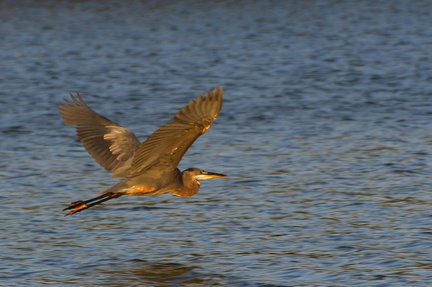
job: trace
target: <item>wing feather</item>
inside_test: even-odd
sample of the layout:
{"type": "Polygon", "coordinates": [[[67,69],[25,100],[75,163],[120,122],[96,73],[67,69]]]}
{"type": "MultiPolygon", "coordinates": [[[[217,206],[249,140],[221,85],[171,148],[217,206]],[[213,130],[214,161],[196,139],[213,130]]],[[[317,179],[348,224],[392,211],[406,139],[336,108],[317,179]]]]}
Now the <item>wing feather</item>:
{"type": "Polygon", "coordinates": [[[133,162],[127,176],[134,176],[140,174],[151,167],[160,166],[176,168],[183,156],[196,139],[207,131],[218,116],[222,107],[223,97],[223,88],[215,88],[212,92],[208,92],[203,96],[199,96],[196,101],[191,101],[176,114],[171,120],[172,122],[166,124],[150,135],[146,141],[141,144],[132,161],[133,162]]]}
{"type": "Polygon", "coordinates": [[[124,176],[132,161],[133,154],[140,148],[140,142],[133,132],[126,128],[93,111],[83,100],[78,93],[76,97],[71,94],[71,100],[66,100],[59,108],[61,115],[67,125],[77,125],[76,129],[78,138],[91,156],[103,167],[109,171],[113,171],[113,176],[116,177],[124,176]]]}

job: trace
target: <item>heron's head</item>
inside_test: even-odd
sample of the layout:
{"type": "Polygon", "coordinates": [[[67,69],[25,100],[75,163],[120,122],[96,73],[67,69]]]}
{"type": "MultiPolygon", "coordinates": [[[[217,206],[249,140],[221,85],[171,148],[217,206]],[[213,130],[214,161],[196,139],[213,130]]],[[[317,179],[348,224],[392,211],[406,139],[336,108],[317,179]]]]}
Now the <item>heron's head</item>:
{"type": "Polygon", "coordinates": [[[212,178],[221,177],[226,177],[226,175],[222,174],[205,171],[201,169],[195,168],[189,168],[182,172],[185,173],[186,173],[193,178],[199,181],[200,180],[208,179],[212,178]]]}

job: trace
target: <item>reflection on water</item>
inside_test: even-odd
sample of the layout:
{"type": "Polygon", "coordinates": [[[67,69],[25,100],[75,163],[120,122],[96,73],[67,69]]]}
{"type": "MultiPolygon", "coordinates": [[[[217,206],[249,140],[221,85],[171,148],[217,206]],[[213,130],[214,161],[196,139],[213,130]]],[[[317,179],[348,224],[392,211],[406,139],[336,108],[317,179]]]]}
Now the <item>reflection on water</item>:
{"type": "Polygon", "coordinates": [[[198,273],[194,272],[194,268],[188,267],[184,265],[176,263],[149,263],[142,260],[130,260],[130,267],[127,263],[126,266],[112,266],[109,270],[102,271],[108,274],[110,279],[106,281],[110,286],[117,285],[121,286],[124,282],[125,277],[129,281],[128,286],[135,286],[138,284],[144,284],[144,286],[191,286],[188,284],[206,284],[205,276],[198,273]],[[119,283],[116,283],[116,278],[120,278],[119,283]],[[126,267],[131,269],[119,269],[121,268],[125,268],[126,267]]]}
{"type": "Polygon", "coordinates": [[[162,282],[159,280],[167,281],[171,281],[175,278],[181,278],[186,279],[187,277],[191,277],[192,268],[186,267],[180,264],[174,263],[157,263],[155,264],[143,264],[143,267],[137,268],[132,270],[133,273],[138,276],[143,277],[156,278],[155,282],[156,281],[162,282]]]}
{"type": "Polygon", "coordinates": [[[1,250],[0,285],[157,286],[430,286],[432,282],[430,251],[431,247],[431,132],[431,7],[427,1],[338,2],[320,1],[251,2],[246,6],[226,1],[210,1],[169,4],[159,1],[93,3],[86,1],[53,4],[45,1],[20,3],[0,1],[0,59],[3,68],[0,74],[0,156],[1,250]],[[206,135],[197,141],[180,164],[182,169],[193,166],[228,174],[227,180],[203,182],[199,193],[191,198],[180,198],[168,195],[157,197],[122,197],[66,219],[60,210],[77,198],[90,198],[116,181],[93,161],[58,115],[57,106],[71,92],[79,91],[96,111],[133,130],[141,140],[167,121],[184,103],[205,91],[218,86],[225,86],[226,98],[221,115],[206,135]]]}
{"type": "MultiPolygon", "coordinates": [[[[177,263],[148,262],[144,260],[134,259],[122,264],[115,264],[102,267],[96,268],[102,273],[106,273],[108,279],[105,282],[106,286],[124,286],[126,280],[128,286],[231,286],[250,286],[247,280],[242,280],[231,276],[226,276],[221,274],[207,273],[201,268],[197,266],[188,266],[177,263]]],[[[280,287],[284,285],[262,284],[258,286],[273,287],[280,287]]]]}

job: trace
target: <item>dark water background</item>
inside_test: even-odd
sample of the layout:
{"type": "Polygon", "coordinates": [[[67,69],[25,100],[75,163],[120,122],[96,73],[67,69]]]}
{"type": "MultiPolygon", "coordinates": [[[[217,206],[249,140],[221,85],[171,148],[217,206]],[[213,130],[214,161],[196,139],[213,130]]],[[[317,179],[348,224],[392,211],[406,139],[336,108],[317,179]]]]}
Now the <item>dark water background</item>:
{"type": "Polygon", "coordinates": [[[355,286],[432,286],[432,165],[432,1],[336,1],[0,1],[0,257],[0,286],[355,286]],[[70,93],[78,91],[95,110],[133,130],[143,139],[165,122],[191,99],[216,86],[224,86],[226,99],[221,115],[208,133],[197,141],[181,163],[181,169],[192,166],[228,174],[228,178],[203,182],[200,193],[190,198],[179,198],[169,195],[157,197],[124,197],[71,217],[63,217],[62,208],[72,201],[90,197],[116,181],[95,163],[76,140],[73,128],[64,125],[55,107],[70,93]]]}

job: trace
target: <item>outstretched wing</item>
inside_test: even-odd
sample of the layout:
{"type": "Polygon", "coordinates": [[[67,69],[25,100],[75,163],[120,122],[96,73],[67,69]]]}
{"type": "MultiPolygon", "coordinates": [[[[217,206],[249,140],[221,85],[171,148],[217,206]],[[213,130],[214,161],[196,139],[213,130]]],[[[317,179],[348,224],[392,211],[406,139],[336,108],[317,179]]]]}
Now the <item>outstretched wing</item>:
{"type": "Polygon", "coordinates": [[[171,119],[171,123],[166,124],[153,133],[140,147],[133,158],[132,165],[127,176],[133,176],[141,173],[148,169],[157,165],[166,168],[176,168],[182,158],[190,146],[194,143],[196,139],[207,131],[218,116],[222,107],[223,97],[223,88],[221,87],[198,97],[196,101],[191,100],[188,105],[184,107],[171,119]]]}
{"type": "Polygon", "coordinates": [[[71,93],[71,101],[65,99],[65,103],[59,107],[60,113],[62,117],[67,125],[77,125],[76,129],[78,138],[83,144],[88,153],[103,167],[109,171],[113,171],[113,177],[119,177],[124,176],[126,171],[130,168],[133,156],[140,146],[140,142],[132,131],[122,126],[95,112],[86,104],[78,93],[75,98],[71,93]]]}

